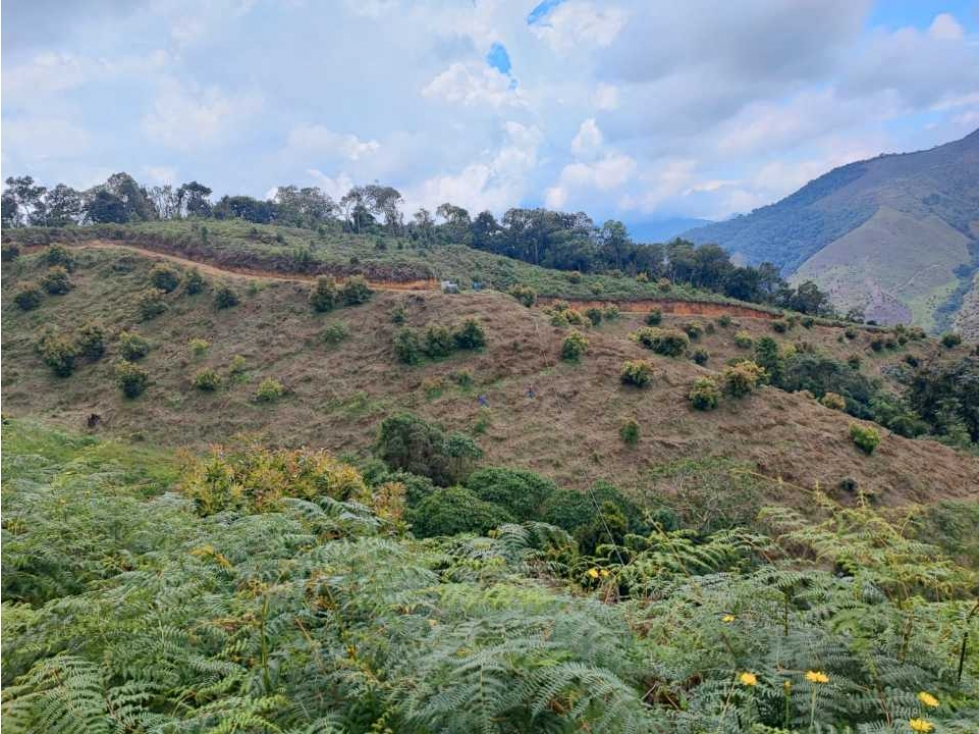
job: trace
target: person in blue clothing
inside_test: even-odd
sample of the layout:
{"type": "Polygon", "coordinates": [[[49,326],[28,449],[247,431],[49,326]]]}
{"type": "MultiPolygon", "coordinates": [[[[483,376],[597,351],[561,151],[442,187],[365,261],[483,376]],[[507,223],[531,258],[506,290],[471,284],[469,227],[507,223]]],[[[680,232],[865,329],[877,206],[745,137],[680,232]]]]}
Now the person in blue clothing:
{"type": "Polygon", "coordinates": [[[488,399],[485,395],[481,394],[477,397],[478,403],[481,407],[489,407],[488,399]]]}

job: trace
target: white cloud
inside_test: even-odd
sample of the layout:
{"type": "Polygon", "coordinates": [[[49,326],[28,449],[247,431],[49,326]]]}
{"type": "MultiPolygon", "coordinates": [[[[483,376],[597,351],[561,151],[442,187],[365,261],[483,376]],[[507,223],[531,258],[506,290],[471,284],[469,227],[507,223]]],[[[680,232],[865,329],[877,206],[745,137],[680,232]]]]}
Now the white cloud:
{"type": "Polygon", "coordinates": [[[594,96],[594,104],[600,110],[614,110],[618,108],[620,104],[619,90],[616,86],[604,83],[600,83],[597,87],[594,96]]]}
{"type": "Polygon", "coordinates": [[[694,186],[697,161],[690,159],[669,159],[657,162],[642,178],[640,191],[628,194],[620,199],[620,205],[626,210],[636,210],[646,213],[655,211],[660,204],[689,190],[694,186]]]}
{"type": "Polygon", "coordinates": [[[455,62],[447,69],[436,76],[421,90],[423,96],[466,106],[475,106],[486,105],[496,108],[508,105],[524,105],[525,101],[519,91],[512,87],[512,78],[481,62],[455,62]]]}
{"type": "Polygon", "coordinates": [[[567,165],[562,169],[557,184],[545,190],[545,203],[551,208],[562,208],[574,201],[580,201],[582,196],[587,196],[594,192],[607,192],[620,187],[631,179],[637,166],[636,161],[627,155],[612,152],[593,163],[579,162],[567,165]]]}
{"type": "Polygon", "coordinates": [[[531,31],[555,51],[561,53],[583,48],[606,47],[613,42],[626,22],[628,15],[622,8],[602,6],[582,0],[570,0],[553,9],[542,19],[530,26],[531,31]]]}
{"type": "Polygon", "coordinates": [[[3,127],[3,145],[4,151],[16,150],[19,156],[33,163],[56,159],[69,159],[81,156],[91,144],[91,136],[88,131],[67,120],[55,118],[28,118],[5,121],[3,127]]]}
{"type": "Polygon", "coordinates": [[[173,79],[164,82],[150,112],[143,118],[143,130],[149,138],[163,145],[177,150],[186,151],[230,143],[231,137],[238,133],[262,107],[262,101],[257,95],[249,93],[230,95],[215,86],[200,90],[189,88],[173,79]]]}
{"type": "Polygon", "coordinates": [[[308,154],[319,154],[336,155],[354,161],[377,152],[381,147],[377,140],[361,140],[358,136],[351,134],[339,134],[331,131],[323,125],[300,125],[293,128],[290,132],[287,143],[287,147],[290,151],[308,154]]]}
{"type": "Polygon", "coordinates": [[[111,79],[124,76],[141,77],[165,68],[169,61],[169,55],[163,51],[157,51],[144,56],[128,56],[112,59],[87,57],[64,52],[43,52],[25,63],[15,66],[5,65],[2,77],[5,96],[9,99],[13,97],[28,97],[62,92],[95,82],[104,83],[111,79]]]}
{"type": "Polygon", "coordinates": [[[964,34],[964,29],[953,16],[947,13],[943,13],[936,16],[928,30],[928,35],[938,40],[955,41],[963,40],[964,34]]]}
{"type": "Polygon", "coordinates": [[[571,151],[577,156],[586,156],[595,152],[601,145],[603,141],[602,133],[598,127],[594,118],[589,118],[582,122],[576,135],[572,141],[571,146],[571,151]]]}
{"type": "Polygon", "coordinates": [[[150,183],[163,185],[164,184],[174,184],[177,179],[177,173],[175,168],[171,166],[144,166],[142,170],[144,176],[150,183]]]}
{"type": "MultiPolygon", "coordinates": [[[[331,177],[316,169],[307,169],[307,174],[314,178],[320,188],[329,196],[336,201],[343,197],[354,185],[354,181],[346,172],[342,172],[335,177],[331,177]]],[[[274,196],[274,190],[269,194],[274,196]]]]}

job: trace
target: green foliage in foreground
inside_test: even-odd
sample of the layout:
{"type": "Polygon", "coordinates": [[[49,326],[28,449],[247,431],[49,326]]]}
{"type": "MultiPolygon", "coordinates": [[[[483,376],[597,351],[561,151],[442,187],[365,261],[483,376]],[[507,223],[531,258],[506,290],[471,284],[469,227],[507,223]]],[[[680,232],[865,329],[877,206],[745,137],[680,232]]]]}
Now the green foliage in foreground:
{"type": "MultiPolygon", "coordinates": [[[[564,532],[544,524],[506,525],[484,536],[415,541],[381,511],[386,484],[374,488],[371,506],[312,492],[309,499],[289,499],[288,485],[276,507],[255,515],[241,509],[200,516],[191,500],[171,490],[174,468],[161,457],[13,423],[4,427],[3,721],[9,732],[350,732],[666,732],[909,732],[911,720],[922,720],[939,732],[973,732],[979,723],[976,576],[948,560],[934,546],[904,537],[908,522],[892,524],[865,507],[843,509],[815,494],[820,519],[809,522],[790,510],[769,510],[764,517],[771,538],[731,529],[703,537],[682,530],[626,535],[584,557],[564,532]]],[[[617,510],[608,503],[608,521],[616,525],[617,510]]]]}

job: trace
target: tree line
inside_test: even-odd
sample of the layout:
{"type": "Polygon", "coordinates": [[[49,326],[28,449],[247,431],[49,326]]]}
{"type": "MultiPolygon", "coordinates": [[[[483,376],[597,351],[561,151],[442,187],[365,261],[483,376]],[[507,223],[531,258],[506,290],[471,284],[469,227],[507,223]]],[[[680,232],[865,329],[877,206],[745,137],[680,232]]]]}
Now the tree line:
{"type": "MultiPolygon", "coordinates": [[[[716,245],[697,246],[680,238],[668,243],[634,243],[622,221],[609,220],[599,225],[583,212],[568,213],[539,208],[510,208],[499,220],[488,210],[473,216],[465,208],[446,202],[432,211],[420,207],[407,221],[403,212],[404,200],[397,188],[375,184],[352,187],[338,202],[316,187],[278,186],[270,199],[263,200],[244,195],[224,196],[213,203],[211,188],[197,181],[146,188],[125,172],[111,175],[106,182],[83,192],[61,184],[49,189],[36,183],[30,176],[8,178],[2,197],[3,227],[34,226],[56,227],[94,223],[119,223],[188,219],[245,220],[249,222],[407,238],[421,246],[460,244],[549,268],[586,273],[615,273],[685,284],[738,299],[788,308],[807,314],[834,315],[828,296],[810,281],[793,288],[782,278],[778,267],[768,262],[749,267],[735,264],[724,249],[716,245]]],[[[857,312],[847,317],[861,321],[857,312]]]]}

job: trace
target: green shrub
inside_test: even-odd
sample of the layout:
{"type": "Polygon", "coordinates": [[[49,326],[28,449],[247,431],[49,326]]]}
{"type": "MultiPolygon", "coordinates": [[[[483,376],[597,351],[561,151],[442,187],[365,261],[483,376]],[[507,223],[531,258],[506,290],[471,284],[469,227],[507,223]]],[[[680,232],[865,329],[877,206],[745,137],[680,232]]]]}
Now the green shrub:
{"type": "Polygon", "coordinates": [[[572,533],[583,527],[587,527],[596,517],[596,506],[601,507],[608,503],[614,506],[616,510],[627,518],[630,527],[639,530],[642,523],[642,509],[626,497],[614,486],[605,482],[598,482],[586,492],[560,489],[553,492],[542,505],[541,512],[542,521],[562,528],[572,533]]]}
{"type": "Polygon", "coordinates": [[[68,270],[59,264],[51,267],[41,280],[41,284],[46,291],[52,295],[62,295],[68,293],[73,286],[70,280],[68,270]]]}
{"type": "Polygon", "coordinates": [[[784,369],[785,358],[782,353],[777,342],[771,336],[762,336],[755,345],[754,362],[766,371],[772,384],[780,386],[784,369]]]}
{"type": "Polygon", "coordinates": [[[407,328],[402,328],[395,336],[393,342],[393,348],[398,359],[401,363],[408,364],[416,364],[421,360],[422,354],[422,349],[420,341],[415,331],[407,328]]]}
{"type": "Polygon", "coordinates": [[[225,309],[233,307],[239,304],[240,299],[237,293],[228,285],[220,285],[215,292],[215,304],[218,309],[225,309]]]}
{"type": "Polygon", "coordinates": [[[879,352],[883,350],[884,346],[884,339],[880,337],[874,337],[870,342],[871,349],[875,352],[879,352]]]}
{"type": "Polygon", "coordinates": [[[59,266],[63,267],[70,272],[73,272],[76,267],[76,262],[74,257],[71,253],[65,246],[58,244],[54,244],[45,249],[42,261],[50,267],[59,266]]]}
{"type": "Polygon", "coordinates": [[[467,318],[462,325],[457,327],[453,333],[453,338],[456,348],[466,350],[482,349],[486,343],[485,331],[477,319],[473,318],[467,318]]]}
{"type": "Polygon", "coordinates": [[[704,334],[704,326],[699,322],[688,322],[683,325],[682,329],[691,340],[697,340],[704,334]]]}
{"type": "Polygon", "coordinates": [[[862,364],[862,357],[856,354],[852,354],[847,359],[847,364],[851,369],[855,370],[859,370],[862,364]]]}
{"type": "Polygon", "coordinates": [[[663,315],[662,310],[657,308],[648,313],[645,318],[645,323],[649,326],[658,326],[662,323],[663,315]]]}
{"type": "Polygon", "coordinates": [[[689,338],[682,332],[675,329],[648,327],[644,327],[631,335],[631,339],[658,354],[673,357],[681,356],[689,346],[689,338]]]}
{"type": "Polygon", "coordinates": [[[745,360],[733,365],[726,366],[723,371],[722,377],[725,393],[736,398],[744,397],[751,393],[755,388],[764,383],[766,376],[765,370],[751,360],[745,360]]]}
{"type": "Polygon", "coordinates": [[[537,300],[537,292],[529,286],[520,284],[515,284],[509,288],[508,293],[524,306],[529,307],[533,306],[537,300]]]}
{"type": "Polygon", "coordinates": [[[188,271],[184,280],[184,284],[185,290],[188,295],[195,295],[204,291],[206,287],[206,281],[198,268],[194,267],[188,271]]]}
{"type": "Polygon", "coordinates": [[[181,273],[176,268],[164,263],[157,263],[151,269],[149,273],[149,279],[152,286],[167,293],[171,293],[179,286],[181,279],[181,273]]]}
{"type": "Polygon", "coordinates": [[[43,361],[57,377],[69,377],[73,372],[79,351],[76,342],[51,328],[45,328],[40,333],[35,344],[35,349],[43,361]]]}
{"type": "Polygon", "coordinates": [[[533,472],[515,469],[495,467],[487,467],[475,471],[466,479],[465,486],[481,500],[492,503],[505,509],[520,521],[534,520],[539,518],[542,504],[557,488],[554,482],[533,472]]]}
{"type": "Polygon", "coordinates": [[[734,340],[737,347],[744,349],[750,349],[753,344],[753,340],[751,336],[747,331],[741,330],[736,333],[734,340]]]}
{"type": "Polygon", "coordinates": [[[147,371],[140,366],[126,360],[121,360],[115,364],[115,375],[117,383],[126,397],[132,399],[137,397],[145,391],[149,381],[149,377],[147,371]]]}
{"type": "Polygon", "coordinates": [[[847,326],[844,330],[844,335],[846,339],[852,340],[857,337],[858,333],[856,328],[852,326],[847,326]]]}
{"type": "Polygon", "coordinates": [[[815,324],[815,319],[811,316],[804,316],[801,320],[801,324],[804,328],[808,329],[812,329],[815,324]]]}
{"type": "Polygon", "coordinates": [[[194,338],[187,342],[192,354],[196,358],[200,358],[207,352],[210,347],[210,343],[206,340],[201,338],[194,338]]]}
{"type": "Polygon", "coordinates": [[[322,276],[317,279],[315,287],[310,296],[310,302],[314,311],[322,313],[330,311],[336,307],[339,299],[339,294],[336,280],[331,276],[322,276]]]}
{"type": "Polygon", "coordinates": [[[722,314],[717,320],[718,325],[724,328],[728,328],[732,324],[732,320],[731,316],[727,314],[722,314]]]}
{"type": "Polygon", "coordinates": [[[124,360],[132,362],[141,359],[147,355],[150,349],[150,346],[147,340],[135,333],[124,331],[118,335],[120,353],[124,360]]]}
{"type": "Polygon", "coordinates": [[[404,325],[407,320],[407,312],[406,307],[402,304],[397,304],[393,310],[391,316],[391,321],[396,325],[404,325]]]}
{"type": "Polygon", "coordinates": [[[514,522],[514,518],[502,507],[481,500],[472,492],[462,487],[438,488],[419,502],[417,506],[409,509],[406,514],[406,519],[412,526],[413,533],[420,538],[456,535],[462,533],[484,534],[493,529],[505,524],[514,522]]]}
{"type": "Polygon", "coordinates": [[[242,355],[236,354],[232,358],[228,365],[228,374],[234,379],[240,378],[245,372],[247,368],[247,363],[245,359],[242,355]]]}
{"type": "Polygon", "coordinates": [[[439,426],[431,424],[410,413],[403,412],[386,418],[382,421],[376,446],[376,455],[390,467],[429,477],[437,484],[444,486],[465,478],[470,472],[473,462],[482,457],[482,451],[470,437],[456,433],[447,435],[439,426]]]}
{"type": "Polygon", "coordinates": [[[603,315],[602,309],[596,307],[592,307],[585,310],[585,315],[592,326],[597,326],[601,323],[603,315]]]}
{"type": "Polygon", "coordinates": [[[657,282],[657,286],[658,290],[664,293],[670,292],[672,288],[672,284],[670,280],[665,278],[660,278],[657,282]]]}
{"type": "Polygon", "coordinates": [[[577,284],[581,283],[583,277],[581,271],[571,271],[566,273],[566,277],[569,282],[573,284],[577,284]]]}
{"type": "Polygon", "coordinates": [[[20,255],[20,249],[18,245],[11,243],[4,243],[0,248],[0,262],[14,262],[20,255]]]}
{"type": "Polygon", "coordinates": [[[576,326],[585,326],[590,324],[582,314],[577,309],[567,308],[561,312],[569,325],[576,326]]]}
{"type": "Polygon", "coordinates": [[[340,298],[344,305],[351,306],[363,304],[369,301],[373,294],[373,292],[365,278],[359,275],[348,277],[341,285],[339,294],[340,298]]]}
{"type": "Polygon", "coordinates": [[[91,322],[84,325],[79,331],[76,337],[76,345],[80,354],[87,359],[95,361],[101,358],[106,351],[105,336],[104,328],[98,323],[91,322]]]}
{"type": "Polygon", "coordinates": [[[349,336],[349,330],[343,322],[338,321],[326,327],[322,334],[322,339],[325,344],[331,346],[338,344],[349,336]]]}
{"type": "Polygon", "coordinates": [[[612,321],[618,319],[620,315],[620,310],[618,306],[614,304],[607,304],[603,310],[603,314],[606,321],[612,321]]]}
{"type": "Polygon", "coordinates": [[[619,434],[624,443],[630,446],[634,446],[638,443],[640,436],[640,427],[638,422],[634,419],[627,419],[620,427],[619,434]]]}
{"type": "Polygon", "coordinates": [[[707,411],[715,409],[719,404],[721,393],[716,382],[712,378],[706,377],[700,377],[694,381],[693,385],[688,395],[688,399],[694,408],[698,410],[707,411]]]}
{"type": "Polygon", "coordinates": [[[703,366],[707,364],[710,357],[709,352],[705,349],[700,348],[695,350],[692,355],[692,359],[697,365],[703,366]]]}
{"type": "Polygon", "coordinates": [[[872,454],[880,442],[881,438],[879,432],[872,427],[866,426],[856,423],[852,423],[848,426],[851,439],[856,446],[867,455],[872,454]]]}
{"type": "Polygon", "coordinates": [[[790,321],[783,319],[771,321],[772,329],[778,333],[786,333],[791,327],[790,321]]]}
{"type": "Polygon", "coordinates": [[[284,393],[284,387],[279,381],[272,377],[268,377],[261,382],[254,396],[257,402],[269,403],[278,400],[284,393]]]}
{"type": "Polygon", "coordinates": [[[451,375],[451,379],[460,387],[465,388],[471,387],[474,383],[474,376],[472,370],[468,369],[464,369],[453,372],[451,375]]]}
{"type": "Polygon", "coordinates": [[[38,308],[41,304],[44,296],[43,291],[39,284],[33,281],[25,281],[20,283],[14,297],[14,302],[21,310],[28,311],[38,308]]]}
{"type": "Polygon", "coordinates": [[[561,358],[566,361],[578,361],[582,355],[584,355],[588,348],[588,340],[584,335],[575,330],[570,333],[562,342],[561,354],[561,358]]]}
{"type": "Polygon", "coordinates": [[[592,283],[589,289],[593,295],[597,296],[601,296],[604,292],[604,285],[600,282],[597,281],[592,283]]]}
{"type": "Polygon", "coordinates": [[[152,319],[164,313],[168,310],[168,306],[165,300],[165,293],[161,290],[154,288],[148,288],[136,296],[136,307],[140,320],[147,321],[152,319]]]}
{"type": "Polygon", "coordinates": [[[201,391],[208,392],[214,392],[219,388],[221,380],[219,375],[215,370],[207,368],[199,371],[193,376],[192,383],[195,388],[201,391]]]}
{"type": "Polygon", "coordinates": [[[623,363],[620,373],[620,379],[623,384],[630,385],[641,388],[647,387],[653,381],[654,369],[652,363],[645,360],[632,360],[623,363]]]}
{"type": "Polygon", "coordinates": [[[846,401],[842,396],[834,392],[826,392],[820,400],[820,402],[823,406],[833,410],[842,411],[846,409],[846,401]]]}
{"type": "Polygon", "coordinates": [[[453,350],[454,342],[452,335],[447,328],[438,324],[431,324],[426,328],[425,337],[424,352],[429,358],[436,359],[449,356],[453,350]]]}
{"type": "Polygon", "coordinates": [[[941,342],[943,346],[950,349],[959,346],[962,342],[962,338],[960,334],[952,332],[949,332],[942,335],[941,342]]]}

